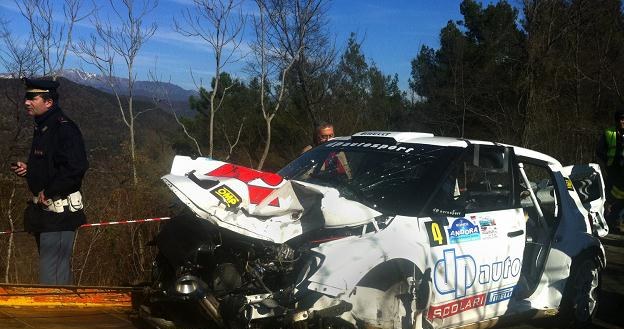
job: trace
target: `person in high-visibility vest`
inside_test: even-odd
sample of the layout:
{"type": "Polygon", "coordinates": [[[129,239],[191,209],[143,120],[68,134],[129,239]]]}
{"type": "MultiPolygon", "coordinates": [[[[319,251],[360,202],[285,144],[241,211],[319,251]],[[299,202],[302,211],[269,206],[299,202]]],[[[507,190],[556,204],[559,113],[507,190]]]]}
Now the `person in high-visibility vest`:
{"type": "Polygon", "coordinates": [[[596,155],[606,170],[606,197],[607,195],[606,216],[612,230],[617,228],[615,224],[619,218],[619,214],[624,207],[624,110],[617,110],[614,116],[614,121],[615,125],[604,130],[596,151],[596,155]]]}

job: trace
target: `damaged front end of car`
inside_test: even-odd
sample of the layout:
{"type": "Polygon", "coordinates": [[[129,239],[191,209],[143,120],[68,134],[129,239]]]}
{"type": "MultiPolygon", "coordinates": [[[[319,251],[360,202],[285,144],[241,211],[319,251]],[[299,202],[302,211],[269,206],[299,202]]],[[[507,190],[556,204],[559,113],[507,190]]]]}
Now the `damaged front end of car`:
{"type": "MultiPolygon", "coordinates": [[[[266,181],[274,177],[255,177],[257,186],[240,184],[241,171],[251,175],[271,175],[241,167],[200,158],[195,160],[178,157],[170,175],[162,178],[188,209],[165,224],[153,242],[158,248],[158,255],[153,263],[151,287],[147,288],[145,300],[140,309],[141,317],[156,328],[203,328],[207,323],[220,328],[274,328],[282,325],[289,327],[296,322],[309,322],[315,317],[335,316],[350,309],[345,303],[331,303],[322,313],[296,311],[302,294],[296,287],[321,266],[323,256],[314,252],[313,248],[324,242],[340,239],[361,233],[361,226],[375,220],[379,213],[360,204],[339,197],[335,190],[318,186],[314,187],[283,180],[272,186],[267,186],[266,181]],[[349,209],[351,215],[323,213],[323,209],[340,209],[336,202],[349,209]],[[323,228],[333,219],[338,217],[351,222],[329,229],[323,228]],[[216,170],[225,167],[237,172],[238,177],[230,177],[231,171],[220,177],[216,170]],[[197,169],[207,164],[214,166],[208,169],[211,175],[196,175],[197,169]],[[330,202],[322,201],[327,194],[333,194],[337,200],[330,202]],[[264,194],[262,200],[254,199],[253,193],[258,193],[259,188],[264,194]],[[267,203],[276,200],[270,208],[267,203]],[[258,202],[267,199],[264,205],[258,202]],[[201,199],[208,194],[211,198],[201,199]]],[[[309,293],[305,292],[306,301],[310,300],[309,293]]]]}
{"type": "Polygon", "coordinates": [[[270,328],[277,321],[288,321],[288,315],[293,313],[296,301],[294,297],[294,284],[302,268],[309,265],[310,252],[303,248],[292,248],[287,243],[278,244],[250,238],[214,228],[211,224],[189,215],[176,217],[164,227],[156,240],[160,252],[153,265],[153,284],[149,298],[149,313],[147,317],[153,321],[157,318],[167,319],[177,327],[201,327],[207,323],[224,328],[243,328],[252,327],[249,323],[254,322],[253,327],[264,327],[262,319],[270,319],[270,328]]]}
{"type": "Polygon", "coordinates": [[[276,174],[268,173],[205,158],[176,157],[170,173],[162,178],[186,211],[168,221],[154,241],[159,253],[153,265],[153,277],[140,309],[141,317],[156,328],[290,328],[294,327],[327,328],[352,328],[358,326],[370,326],[384,328],[412,328],[429,301],[430,267],[427,256],[428,242],[426,233],[421,230],[416,216],[439,182],[440,173],[459,150],[422,145],[417,152],[406,146],[371,151],[330,143],[307,153],[276,174]]]}

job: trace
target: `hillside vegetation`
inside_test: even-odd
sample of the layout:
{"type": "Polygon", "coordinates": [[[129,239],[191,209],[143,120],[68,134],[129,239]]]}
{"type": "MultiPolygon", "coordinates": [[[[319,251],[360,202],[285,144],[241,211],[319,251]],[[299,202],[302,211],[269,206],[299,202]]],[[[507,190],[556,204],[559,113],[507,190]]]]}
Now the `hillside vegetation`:
{"type": "MultiPolygon", "coordinates": [[[[264,95],[269,108],[277,104],[276,94],[284,86],[284,95],[279,112],[271,123],[272,141],[263,170],[276,170],[299,155],[301,149],[312,142],[313,127],[321,121],[333,122],[337,135],[347,135],[364,130],[419,131],[454,137],[491,140],[530,148],[552,155],[565,165],[593,161],[595,145],[604,128],[611,125],[614,111],[623,108],[624,64],[624,18],[621,0],[523,1],[515,7],[505,1],[484,5],[472,0],[461,2],[462,21],[450,21],[440,31],[440,47],[424,45],[414,56],[408,90],[400,90],[397,75],[385,73],[362,52],[360,36],[352,34],[341,51],[329,61],[308,47],[288,71],[283,82],[270,84],[264,95]]],[[[66,80],[61,81],[61,107],[80,125],[86,140],[91,166],[84,183],[88,220],[92,222],[168,215],[171,198],[158,178],[166,173],[174,154],[197,156],[209,154],[210,105],[213,93],[221,106],[214,118],[214,158],[252,167],[258,167],[268,135],[260,104],[262,85],[257,77],[242,79],[223,71],[217,82],[200,89],[197,96],[189,98],[190,108],[177,121],[165,96],[156,94],[158,105],[147,102],[134,105],[141,109],[152,109],[137,119],[138,185],[132,185],[128,137],[113,96],[66,80]]],[[[157,230],[157,224],[85,230],[80,231],[74,261],[74,271],[81,284],[121,284],[147,279],[152,250],[146,244],[157,230]]],[[[0,221],[0,229],[21,228],[21,211],[28,196],[23,181],[8,174],[9,163],[25,157],[29,149],[32,121],[24,116],[22,85],[16,80],[0,80],[0,138],[0,164],[6,169],[0,175],[0,210],[6,220],[0,221]]],[[[33,240],[20,234],[17,248],[0,255],[0,274],[8,263],[12,266],[4,278],[10,282],[35,282],[37,258],[33,240]]]]}

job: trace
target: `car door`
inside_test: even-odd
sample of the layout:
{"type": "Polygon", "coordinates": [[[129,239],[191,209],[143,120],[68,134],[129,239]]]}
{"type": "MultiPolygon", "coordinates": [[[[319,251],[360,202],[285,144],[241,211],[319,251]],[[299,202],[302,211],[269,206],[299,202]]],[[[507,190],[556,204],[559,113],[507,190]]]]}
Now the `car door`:
{"type": "Polygon", "coordinates": [[[590,222],[593,234],[602,237],[607,236],[609,229],[604,214],[604,209],[606,198],[604,187],[604,183],[601,171],[599,165],[595,163],[569,166],[563,168],[562,173],[570,178],[572,185],[567,188],[570,193],[577,193],[583,205],[590,214],[590,222]]]}
{"type": "Polygon", "coordinates": [[[513,150],[502,146],[484,145],[471,145],[458,162],[452,165],[445,179],[440,185],[426,209],[431,219],[423,224],[431,245],[433,298],[431,305],[426,314],[426,318],[436,329],[469,323],[503,315],[521,273],[525,236],[525,226],[524,217],[514,190],[513,150]]]}

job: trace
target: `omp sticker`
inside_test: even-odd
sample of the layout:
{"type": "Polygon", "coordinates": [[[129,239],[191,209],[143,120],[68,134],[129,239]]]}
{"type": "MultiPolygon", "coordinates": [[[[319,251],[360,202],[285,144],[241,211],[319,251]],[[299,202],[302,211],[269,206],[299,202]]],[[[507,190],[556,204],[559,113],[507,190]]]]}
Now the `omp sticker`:
{"type": "Polygon", "coordinates": [[[480,240],[480,234],[478,225],[467,219],[462,217],[457,219],[453,222],[448,230],[449,242],[452,243],[459,243],[469,241],[480,240]]]}
{"type": "Polygon", "coordinates": [[[225,204],[227,208],[232,208],[238,206],[242,201],[241,197],[237,194],[231,189],[225,185],[222,185],[210,191],[211,195],[212,194],[225,204]]]}
{"type": "Polygon", "coordinates": [[[487,297],[486,305],[494,304],[511,298],[514,289],[513,285],[512,287],[509,287],[494,291],[488,292],[487,297]]]}
{"type": "MultiPolygon", "coordinates": [[[[235,178],[247,184],[250,199],[250,203],[256,205],[263,201],[269,194],[279,187],[284,181],[281,176],[273,173],[264,172],[244,167],[231,164],[226,164],[211,171],[204,175],[210,176],[229,178],[235,178]]],[[[279,200],[276,198],[269,203],[269,205],[279,207],[279,200]]]]}
{"type": "Polygon", "coordinates": [[[574,190],[574,186],[572,182],[569,178],[565,177],[567,178],[564,178],[566,185],[567,190],[573,191],[574,190]]]}
{"type": "Polygon", "coordinates": [[[468,310],[477,308],[485,305],[485,294],[481,294],[453,301],[449,303],[441,305],[435,306],[430,306],[427,317],[430,320],[437,318],[443,319],[464,312],[468,310]]]}
{"type": "Polygon", "coordinates": [[[406,153],[409,153],[415,149],[413,148],[380,143],[350,142],[333,142],[324,144],[325,147],[354,147],[371,148],[381,150],[387,150],[406,153]]]}
{"type": "Polygon", "coordinates": [[[498,237],[497,227],[495,219],[485,218],[479,218],[478,221],[480,228],[481,239],[485,240],[488,239],[494,239],[498,237]]]}
{"type": "Polygon", "coordinates": [[[458,298],[465,297],[469,289],[474,285],[475,281],[478,276],[478,283],[482,285],[507,279],[512,279],[518,277],[521,269],[521,259],[506,257],[503,261],[499,261],[488,264],[480,264],[478,267],[474,258],[469,255],[457,255],[456,249],[445,249],[443,252],[443,258],[437,260],[434,266],[433,273],[433,283],[437,292],[442,295],[453,294],[454,298],[458,298]]]}
{"type": "Polygon", "coordinates": [[[432,222],[426,222],[425,224],[427,233],[428,233],[430,244],[433,247],[447,245],[447,239],[445,230],[442,224],[433,220],[432,222]]]}

